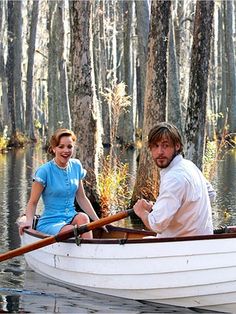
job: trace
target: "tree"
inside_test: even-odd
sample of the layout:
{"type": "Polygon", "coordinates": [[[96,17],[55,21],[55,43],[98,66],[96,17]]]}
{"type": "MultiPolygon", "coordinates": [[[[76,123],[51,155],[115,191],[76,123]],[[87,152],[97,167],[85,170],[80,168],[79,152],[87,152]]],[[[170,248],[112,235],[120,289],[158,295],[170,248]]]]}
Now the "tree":
{"type": "Polygon", "coordinates": [[[136,66],[137,54],[137,42],[135,34],[136,26],[135,22],[135,18],[134,1],[126,1],[120,2],[120,11],[123,18],[123,24],[120,32],[119,39],[123,38],[122,48],[123,46],[123,54],[122,58],[120,57],[121,68],[120,75],[117,72],[116,77],[120,79],[118,79],[118,83],[120,83],[120,80],[124,81],[126,85],[126,90],[128,95],[131,96],[131,106],[125,111],[121,114],[119,124],[118,132],[118,136],[120,144],[125,144],[134,145],[135,139],[135,121],[137,101],[137,90],[136,86],[137,82],[136,78],[137,76],[136,66]]]}
{"type": "Polygon", "coordinates": [[[165,121],[166,119],[166,89],[167,67],[167,46],[168,42],[169,20],[171,1],[153,1],[151,8],[151,17],[148,47],[148,55],[146,81],[147,81],[146,85],[144,111],[144,120],[142,138],[144,145],[141,150],[134,191],[132,198],[132,202],[135,202],[138,197],[142,196],[148,199],[155,199],[157,195],[158,191],[159,173],[147,149],[146,144],[147,136],[151,128],[158,122],[165,121]]]}
{"type": "Polygon", "coordinates": [[[170,22],[169,38],[168,57],[168,121],[174,124],[179,130],[182,135],[182,115],[180,101],[180,96],[179,75],[179,71],[176,53],[176,49],[174,35],[174,27],[172,18],[171,17],[170,22]]]}
{"type": "Polygon", "coordinates": [[[53,133],[57,128],[62,127],[71,128],[71,118],[69,105],[68,90],[67,69],[64,50],[66,38],[65,39],[64,20],[65,0],[58,0],[56,1],[49,1],[49,28],[48,71],[48,100],[49,122],[49,134],[53,133]]]}
{"type": "Polygon", "coordinates": [[[92,203],[96,203],[98,199],[96,191],[96,179],[98,171],[98,161],[101,135],[100,134],[99,125],[101,122],[98,113],[98,105],[96,97],[94,81],[93,68],[92,42],[91,41],[92,36],[91,29],[91,1],[74,1],[70,2],[71,34],[71,65],[72,69],[71,80],[72,84],[71,89],[71,100],[72,122],[72,126],[79,140],[79,147],[77,155],[88,172],[86,183],[86,190],[92,203]]]}
{"type": "Polygon", "coordinates": [[[11,131],[12,140],[16,135],[16,120],[15,111],[14,90],[14,74],[13,76],[14,70],[14,6],[13,8],[14,2],[12,1],[8,1],[7,6],[7,23],[8,27],[7,31],[8,33],[8,52],[7,57],[6,72],[8,84],[8,102],[9,114],[11,121],[11,126],[10,133],[11,131]]]}
{"type": "Polygon", "coordinates": [[[228,0],[223,2],[224,12],[224,22],[225,28],[224,32],[225,38],[225,51],[226,73],[226,82],[227,86],[226,95],[226,105],[228,108],[228,123],[229,127],[228,131],[231,133],[236,132],[236,85],[235,62],[235,49],[233,41],[233,5],[232,0],[228,0]]]}
{"type": "Polygon", "coordinates": [[[5,17],[4,13],[4,9],[6,5],[3,1],[0,1],[0,71],[1,89],[2,93],[1,97],[0,114],[0,131],[2,132],[6,126],[10,125],[7,102],[8,104],[7,97],[7,79],[5,62],[4,57],[4,45],[5,41],[4,34],[4,27],[5,23],[4,19],[5,17]]]}
{"type": "Polygon", "coordinates": [[[147,0],[139,1],[141,0],[136,0],[135,3],[137,26],[136,25],[137,33],[138,46],[137,53],[137,108],[137,123],[136,128],[142,128],[143,122],[143,112],[144,104],[146,75],[147,57],[148,36],[149,28],[149,6],[147,0]]]}
{"type": "Polygon", "coordinates": [[[194,25],[193,42],[191,59],[189,92],[188,101],[186,121],[185,127],[186,143],[185,147],[186,157],[193,161],[201,170],[202,166],[203,154],[205,149],[206,125],[207,92],[208,80],[208,72],[209,66],[212,26],[214,7],[214,0],[210,0],[208,1],[197,1],[194,25]]]}
{"type": "Polygon", "coordinates": [[[14,94],[14,98],[15,112],[17,113],[16,126],[17,131],[24,132],[24,111],[25,109],[23,105],[23,101],[22,78],[22,44],[23,46],[22,39],[22,28],[23,24],[22,13],[22,0],[13,1],[14,5],[13,6],[13,29],[13,47],[14,61],[13,74],[14,94]]]}
{"type": "Polygon", "coordinates": [[[28,53],[27,79],[26,90],[26,125],[28,126],[27,131],[29,138],[35,141],[36,137],[35,136],[34,119],[33,104],[33,94],[32,96],[33,88],[33,79],[34,61],[35,49],[36,35],[38,19],[38,14],[39,0],[34,0],[33,3],[31,19],[30,32],[29,40],[28,53]]]}

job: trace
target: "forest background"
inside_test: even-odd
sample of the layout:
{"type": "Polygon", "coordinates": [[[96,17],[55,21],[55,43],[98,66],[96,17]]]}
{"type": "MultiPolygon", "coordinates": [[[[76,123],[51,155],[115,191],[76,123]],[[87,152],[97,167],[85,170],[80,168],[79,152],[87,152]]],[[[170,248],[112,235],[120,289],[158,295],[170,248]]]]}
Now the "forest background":
{"type": "Polygon", "coordinates": [[[207,168],[209,159],[217,160],[224,144],[235,145],[236,120],[235,33],[236,2],[232,0],[223,1],[165,0],[89,0],[85,1],[51,0],[0,0],[0,7],[0,148],[24,146],[28,143],[41,143],[45,145],[53,132],[59,127],[72,128],[78,138],[77,156],[88,171],[85,187],[91,201],[104,217],[114,208],[131,206],[139,196],[154,200],[158,194],[159,173],[151,158],[147,148],[146,141],[148,132],[157,122],[166,121],[174,123],[183,135],[185,156],[190,159],[209,176],[212,169],[207,168]],[[139,149],[139,154],[135,182],[131,190],[129,182],[127,165],[119,162],[119,152],[123,149],[139,149]]]}

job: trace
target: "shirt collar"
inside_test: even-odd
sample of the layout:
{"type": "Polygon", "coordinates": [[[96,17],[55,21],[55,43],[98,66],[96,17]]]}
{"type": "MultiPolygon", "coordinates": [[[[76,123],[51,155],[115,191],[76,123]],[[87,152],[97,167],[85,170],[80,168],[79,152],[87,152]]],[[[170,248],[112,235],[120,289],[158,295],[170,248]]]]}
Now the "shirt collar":
{"type": "Polygon", "coordinates": [[[180,162],[183,158],[184,157],[180,154],[179,154],[175,156],[173,160],[172,160],[168,166],[168,167],[161,169],[160,172],[161,176],[162,176],[166,173],[173,167],[180,162]]]}

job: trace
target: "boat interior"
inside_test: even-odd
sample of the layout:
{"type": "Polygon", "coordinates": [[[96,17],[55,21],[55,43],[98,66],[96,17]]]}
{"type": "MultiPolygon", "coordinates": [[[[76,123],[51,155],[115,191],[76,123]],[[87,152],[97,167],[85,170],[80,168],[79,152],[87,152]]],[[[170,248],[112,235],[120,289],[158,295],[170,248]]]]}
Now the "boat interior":
{"type": "MultiPolygon", "coordinates": [[[[116,226],[111,224],[112,225],[106,225],[108,232],[107,232],[102,228],[98,228],[93,230],[93,239],[89,240],[80,238],[82,236],[77,236],[75,231],[75,236],[65,241],[68,242],[76,242],[78,245],[82,243],[117,243],[124,244],[127,242],[137,243],[142,242],[165,242],[199,240],[211,239],[226,238],[236,238],[236,226],[223,226],[214,230],[214,235],[204,235],[181,237],[161,238],[157,238],[154,232],[142,229],[136,229],[121,227],[116,226]]],[[[26,229],[25,232],[31,235],[40,239],[50,236],[39,232],[34,229],[26,229]]]]}

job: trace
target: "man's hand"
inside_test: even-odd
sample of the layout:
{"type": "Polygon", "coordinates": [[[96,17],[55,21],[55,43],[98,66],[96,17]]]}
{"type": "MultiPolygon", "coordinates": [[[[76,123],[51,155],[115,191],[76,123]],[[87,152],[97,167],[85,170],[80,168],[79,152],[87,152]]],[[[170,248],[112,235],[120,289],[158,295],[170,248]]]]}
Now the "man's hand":
{"type": "Polygon", "coordinates": [[[135,213],[138,217],[142,218],[142,215],[144,211],[147,211],[148,213],[152,210],[153,204],[153,203],[148,201],[144,199],[141,199],[136,202],[136,203],[133,207],[135,213]]]}

